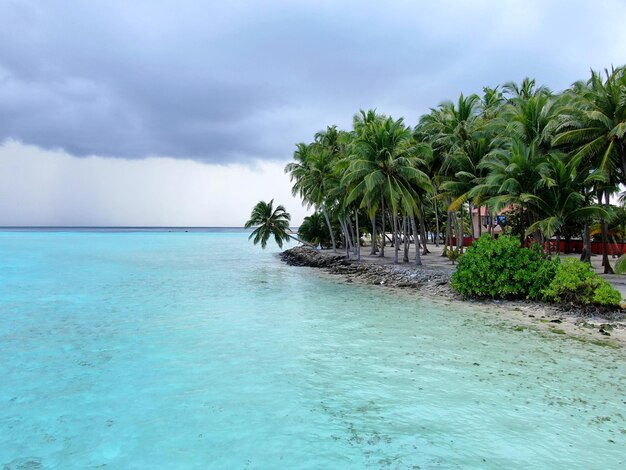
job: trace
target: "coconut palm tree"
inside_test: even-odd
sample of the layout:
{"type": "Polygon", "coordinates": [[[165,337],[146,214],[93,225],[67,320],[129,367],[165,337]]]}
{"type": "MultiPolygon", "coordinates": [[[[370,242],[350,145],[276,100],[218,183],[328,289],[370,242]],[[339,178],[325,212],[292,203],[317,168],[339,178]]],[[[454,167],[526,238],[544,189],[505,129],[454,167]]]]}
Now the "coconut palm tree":
{"type": "MultiPolygon", "coordinates": [[[[455,211],[468,202],[471,217],[473,205],[477,207],[489,196],[483,193],[472,194],[473,188],[482,183],[486,175],[485,169],[479,166],[485,156],[491,152],[491,141],[488,136],[476,131],[473,136],[465,142],[463,147],[448,156],[445,163],[449,175],[441,185],[442,192],[450,195],[452,199],[449,209],[455,211]]],[[[475,232],[472,219],[472,237],[475,232]]]]}
{"type": "Polygon", "coordinates": [[[495,212],[499,212],[506,206],[518,208],[522,223],[522,238],[524,237],[526,212],[533,208],[528,206],[535,194],[547,185],[546,175],[551,171],[547,163],[547,157],[540,151],[536,140],[529,145],[514,137],[508,148],[495,150],[485,157],[478,166],[488,172],[483,183],[476,186],[469,193],[470,198],[485,194],[493,194],[485,203],[495,212]]]}
{"type": "Polygon", "coordinates": [[[516,138],[527,144],[535,141],[541,152],[548,152],[552,147],[552,142],[561,112],[561,99],[545,91],[526,97],[517,97],[510,99],[508,104],[504,108],[501,116],[506,125],[502,135],[505,139],[511,137],[516,138]]]}
{"type": "Polygon", "coordinates": [[[566,144],[571,146],[577,155],[584,160],[594,160],[599,168],[609,173],[621,172],[621,180],[626,174],[626,66],[605,70],[605,78],[598,72],[592,71],[590,79],[586,82],[576,82],[569,93],[572,100],[566,116],[560,123],[555,141],[556,145],[566,144]]]}
{"type": "MultiPolygon", "coordinates": [[[[438,155],[440,160],[435,178],[438,188],[446,199],[448,206],[451,206],[452,199],[459,196],[447,191],[445,181],[455,180],[457,158],[464,155],[472,144],[472,140],[480,124],[479,115],[481,104],[480,98],[474,94],[467,96],[461,94],[456,104],[452,102],[445,102],[420,121],[420,131],[432,146],[434,155],[438,155]]],[[[447,242],[451,244],[452,236],[452,223],[456,221],[457,247],[462,250],[463,230],[463,203],[453,207],[448,207],[447,242]],[[461,209],[460,214],[456,214],[456,209],[461,209]]]]}
{"type": "Polygon", "coordinates": [[[286,212],[284,206],[280,205],[273,207],[274,199],[268,202],[260,201],[255,205],[251,213],[250,219],[244,225],[245,228],[258,227],[249,235],[248,240],[253,239],[254,244],[261,244],[262,249],[266,248],[268,240],[273,237],[279,248],[282,248],[283,244],[291,239],[310,246],[312,245],[297,238],[289,233],[289,225],[291,218],[290,214],[286,212]]]}
{"type": "Polygon", "coordinates": [[[532,97],[545,94],[551,94],[550,89],[544,86],[536,87],[536,80],[526,77],[521,84],[512,81],[504,84],[503,89],[513,100],[518,99],[526,100],[532,97]]]}
{"type": "MultiPolygon", "coordinates": [[[[371,207],[380,197],[383,221],[386,215],[385,211],[389,210],[394,230],[395,249],[394,262],[398,262],[399,239],[398,218],[400,214],[407,216],[419,213],[419,207],[416,200],[417,196],[413,188],[413,184],[430,190],[430,180],[426,174],[418,168],[421,156],[428,152],[428,146],[416,143],[409,128],[404,125],[403,119],[394,120],[391,116],[383,120],[373,122],[367,125],[367,129],[355,138],[349,166],[343,180],[351,189],[347,199],[347,203],[361,199],[360,207],[371,207]]],[[[384,247],[380,252],[384,257],[384,247]]]]}
{"type": "Polygon", "coordinates": [[[328,148],[324,148],[319,142],[309,144],[299,143],[294,154],[294,162],[287,164],[284,171],[290,174],[290,180],[295,182],[291,190],[294,196],[299,195],[308,207],[312,206],[324,215],[334,251],[336,252],[336,245],[328,208],[330,191],[337,183],[337,177],[334,166],[336,157],[328,148]]]}
{"type": "Polygon", "coordinates": [[[554,153],[548,156],[547,163],[548,171],[541,176],[547,181],[545,187],[535,195],[529,195],[526,201],[529,207],[532,207],[538,218],[526,231],[527,235],[539,229],[548,240],[557,234],[557,253],[559,249],[561,230],[567,225],[593,217],[608,218],[609,214],[605,209],[597,205],[590,205],[584,195],[584,189],[604,181],[604,175],[598,170],[591,173],[585,168],[578,169],[578,160],[571,158],[567,159],[563,154],[554,153]]]}
{"type": "Polygon", "coordinates": [[[327,247],[331,242],[326,225],[324,216],[319,212],[315,212],[308,216],[304,217],[303,221],[298,230],[298,234],[301,239],[307,242],[324,247],[327,247]]]}
{"type": "MultiPolygon", "coordinates": [[[[607,175],[606,184],[595,189],[600,203],[609,204],[610,195],[619,184],[626,182],[626,66],[605,70],[604,79],[601,73],[592,71],[590,79],[586,82],[576,82],[568,94],[570,105],[559,123],[555,144],[567,146],[582,163],[601,170],[607,175]]],[[[608,248],[607,222],[602,218],[603,263],[606,273],[612,272],[608,256],[608,248]]]]}

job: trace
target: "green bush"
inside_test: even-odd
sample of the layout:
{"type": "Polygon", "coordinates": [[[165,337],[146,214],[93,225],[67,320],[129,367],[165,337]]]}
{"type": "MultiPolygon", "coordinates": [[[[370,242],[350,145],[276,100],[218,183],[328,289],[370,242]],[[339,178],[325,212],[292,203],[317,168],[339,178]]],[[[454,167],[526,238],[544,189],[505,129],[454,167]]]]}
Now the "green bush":
{"type": "Polygon", "coordinates": [[[543,260],[534,276],[533,282],[530,286],[527,295],[528,299],[540,300],[543,299],[543,291],[553,280],[560,265],[560,257],[556,257],[552,259],[543,259],[543,260]]]}
{"type": "Polygon", "coordinates": [[[606,306],[619,306],[621,299],[621,294],[615,289],[610,284],[595,273],[589,264],[572,258],[567,258],[558,267],[556,274],[546,289],[542,292],[545,300],[559,302],[563,302],[581,305],[587,305],[592,304],[606,306]]]}
{"type": "Polygon", "coordinates": [[[518,238],[514,238],[507,236],[501,236],[497,239],[493,239],[488,235],[484,235],[480,239],[476,240],[459,259],[457,271],[452,276],[452,288],[464,295],[472,297],[512,298],[529,298],[536,299],[541,297],[541,292],[554,276],[559,262],[544,259],[540,249],[531,249],[522,247],[518,238]]]}

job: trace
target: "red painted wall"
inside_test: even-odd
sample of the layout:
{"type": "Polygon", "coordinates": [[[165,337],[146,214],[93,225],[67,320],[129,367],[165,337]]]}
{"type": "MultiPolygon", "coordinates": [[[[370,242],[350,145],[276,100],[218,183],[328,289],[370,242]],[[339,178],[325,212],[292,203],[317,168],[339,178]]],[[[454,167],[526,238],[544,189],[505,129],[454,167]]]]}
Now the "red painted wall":
{"type": "MultiPolygon", "coordinates": [[[[582,240],[573,240],[568,243],[562,240],[560,241],[560,253],[581,253],[583,248],[583,244],[582,240]]],[[[607,246],[609,255],[621,255],[622,253],[626,253],[626,243],[623,244],[619,243],[609,243],[607,246]]],[[[593,254],[602,254],[602,242],[591,242],[591,250],[593,254]]],[[[466,247],[471,245],[474,239],[471,237],[464,237],[462,245],[466,247]]],[[[452,242],[453,246],[456,246],[456,238],[453,237],[452,242]]],[[[556,240],[552,239],[553,247],[556,243],[556,240]]]]}

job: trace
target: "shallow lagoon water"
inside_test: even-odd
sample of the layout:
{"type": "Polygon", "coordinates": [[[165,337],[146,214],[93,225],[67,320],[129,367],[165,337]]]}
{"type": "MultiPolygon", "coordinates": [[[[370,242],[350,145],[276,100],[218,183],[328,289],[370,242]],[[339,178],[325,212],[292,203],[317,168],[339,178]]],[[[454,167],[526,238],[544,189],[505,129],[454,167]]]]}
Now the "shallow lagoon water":
{"type": "Polygon", "coordinates": [[[576,341],[560,335],[518,329],[482,307],[443,303],[373,287],[347,285],[309,269],[287,267],[276,258],[277,247],[263,251],[247,242],[245,234],[218,232],[0,232],[0,468],[102,468],[139,469],[168,468],[620,468],[626,465],[626,368],[624,351],[576,341]]]}

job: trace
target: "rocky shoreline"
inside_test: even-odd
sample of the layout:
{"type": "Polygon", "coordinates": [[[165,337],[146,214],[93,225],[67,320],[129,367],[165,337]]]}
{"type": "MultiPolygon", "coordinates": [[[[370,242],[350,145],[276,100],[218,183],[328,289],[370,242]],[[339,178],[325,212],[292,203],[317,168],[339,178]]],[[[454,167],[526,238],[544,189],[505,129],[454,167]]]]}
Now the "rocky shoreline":
{"type": "Polygon", "coordinates": [[[614,336],[619,343],[626,344],[626,323],[622,312],[601,311],[595,308],[584,308],[569,306],[552,305],[538,302],[522,301],[467,300],[450,288],[450,282],[453,270],[436,269],[424,267],[385,265],[347,260],[344,255],[321,252],[305,246],[299,246],[284,251],[279,255],[281,260],[291,266],[296,266],[318,268],[329,274],[342,276],[345,282],[375,285],[383,287],[404,289],[452,302],[467,302],[473,304],[485,304],[504,313],[522,316],[524,323],[531,323],[540,328],[555,332],[563,328],[573,335],[604,339],[608,336],[614,336]]]}
{"type": "Polygon", "coordinates": [[[428,288],[430,294],[446,296],[447,298],[460,297],[450,289],[452,270],[430,269],[419,269],[396,266],[381,265],[347,260],[344,255],[322,253],[311,248],[301,246],[286,250],[280,254],[280,259],[290,266],[304,266],[324,269],[327,273],[345,276],[347,282],[358,282],[389,287],[421,289],[428,288]]]}

